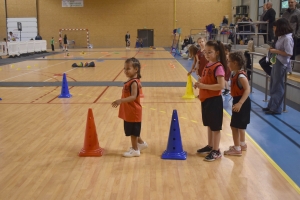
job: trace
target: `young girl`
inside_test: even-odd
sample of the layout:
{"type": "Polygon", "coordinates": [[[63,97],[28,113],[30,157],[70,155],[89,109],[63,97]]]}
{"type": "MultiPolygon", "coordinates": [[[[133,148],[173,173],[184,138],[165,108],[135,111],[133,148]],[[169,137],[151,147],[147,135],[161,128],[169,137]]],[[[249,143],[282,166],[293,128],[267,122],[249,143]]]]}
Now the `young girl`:
{"type": "MultiPolygon", "coordinates": [[[[201,38],[198,38],[197,42],[200,47],[197,52],[195,57],[193,65],[191,71],[187,74],[190,75],[193,71],[197,71],[196,72],[198,76],[198,79],[200,79],[202,74],[202,72],[204,68],[208,62],[205,57],[204,52],[206,41],[206,40],[207,39],[199,37],[201,38]]],[[[190,52],[190,54],[192,53],[194,52],[190,52]]]]}
{"type": "Polygon", "coordinates": [[[202,118],[204,126],[207,126],[208,134],[208,145],[201,149],[197,150],[198,153],[205,154],[209,153],[204,160],[207,161],[213,161],[217,159],[222,157],[219,147],[220,137],[220,130],[222,129],[223,113],[223,102],[221,94],[221,91],[224,87],[224,80],[225,72],[227,68],[226,58],[223,44],[219,41],[210,41],[206,43],[205,50],[205,58],[209,61],[207,65],[204,69],[201,78],[201,82],[196,82],[194,85],[200,89],[199,93],[199,97],[201,102],[202,110],[202,118]]]}
{"type": "Polygon", "coordinates": [[[241,156],[243,151],[247,151],[247,146],[245,142],[245,130],[247,126],[250,122],[250,118],[251,102],[249,97],[250,89],[247,77],[245,70],[245,65],[246,63],[245,58],[243,53],[239,51],[229,54],[228,63],[229,68],[233,71],[231,78],[231,94],[233,98],[232,115],[230,126],[231,126],[234,144],[234,146],[230,146],[228,151],[224,151],[224,155],[232,155],[241,156]]]}
{"type": "Polygon", "coordinates": [[[148,147],[147,143],[142,140],[140,136],[141,126],[142,111],[142,107],[140,103],[140,96],[139,89],[140,87],[139,80],[141,77],[140,71],[141,67],[140,62],[135,58],[130,58],[125,61],[124,68],[124,74],[128,77],[128,81],[124,83],[122,94],[122,98],[113,102],[111,106],[116,108],[120,104],[119,114],[119,118],[124,119],[124,125],[125,135],[131,137],[132,148],[130,147],[129,151],[124,153],[123,156],[128,157],[135,157],[140,156],[140,151],[148,147]]]}
{"type": "Polygon", "coordinates": [[[194,45],[191,45],[188,50],[189,52],[189,57],[192,58],[193,58],[194,62],[193,61],[192,67],[190,71],[187,75],[191,75],[190,74],[195,71],[195,67],[197,63],[197,59],[196,57],[198,56],[196,56],[199,49],[194,45]]]}
{"type": "MultiPolygon", "coordinates": [[[[228,95],[230,90],[229,84],[228,82],[230,78],[231,74],[231,72],[229,68],[227,68],[227,71],[225,73],[225,88],[223,94],[224,95],[228,95]]],[[[228,57],[231,50],[231,46],[232,48],[231,44],[226,44],[228,45],[224,45],[226,57],[227,61],[228,59],[228,57]]]]}

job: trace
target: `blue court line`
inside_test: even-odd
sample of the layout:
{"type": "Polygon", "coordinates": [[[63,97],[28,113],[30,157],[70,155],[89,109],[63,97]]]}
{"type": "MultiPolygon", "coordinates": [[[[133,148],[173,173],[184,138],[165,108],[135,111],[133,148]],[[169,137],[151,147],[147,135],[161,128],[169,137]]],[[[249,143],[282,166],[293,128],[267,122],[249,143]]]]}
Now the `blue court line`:
{"type": "MultiPolygon", "coordinates": [[[[300,140],[299,129],[300,131],[300,125],[299,121],[300,117],[300,112],[288,106],[287,107],[288,112],[280,115],[266,115],[261,108],[267,106],[267,103],[262,101],[265,94],[253,88],[253,92],[250,96],[252,103],[251,119],[246,131],[254,140],[266,153],[289,177],[297,185],[296,188],[299,192],[300,180],[300,175],[299,171],[300,167],[300,150],[299,146],[300,140]]],[[[188,71],[189,71],[194,60],[187,60],[179,57],[175,57],[180,64],[188,71]]],[[[232,101],[230,96],[226,96],[224,99],[224,108],[231,116],[232,112],[232,101]]],[[[197,76],[193,73],[193,77],[197,80],[197,76]]]]}

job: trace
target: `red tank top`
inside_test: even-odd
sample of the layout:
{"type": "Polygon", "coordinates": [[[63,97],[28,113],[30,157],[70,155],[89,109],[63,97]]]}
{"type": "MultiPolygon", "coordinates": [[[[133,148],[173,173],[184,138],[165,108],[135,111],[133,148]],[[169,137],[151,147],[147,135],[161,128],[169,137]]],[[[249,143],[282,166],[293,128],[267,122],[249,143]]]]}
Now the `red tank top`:
{"type": "MultiPolygon", "coordinates": [[[[206,66],[204,69],[202,73],[201,83],[206,84],[218,84],[217,79],[215,75],[215,72],[218,67],[223,67],[221,63],[220,62],[216,62],[216,63],[210,66],[206,66]]],[[[220,96],[221,94],[221,90],[216,90],[218,91],[213,90],[201,89],[199,91],[199,98],[201,102],[205,101],[208,98],[216,96],[220,96]]]]}
{"type": "Polygon", "coordinates": [[[128,122],[141,122],[142,116],[142,107],[140,103],[140,91],[139,93],[140,87],[139,80],[137,79],[132,79],[124,83],[123,89],[122,92],[122,98],[125,98],[131,96],[131,84],[136,81],[138,88],[137,96],[135,100],[131,102],[122,103],[120,104],[119,113],[119,118],[120,118],[128,122]]]}
{"type": "Polygon", "coordinates": [[[237,73],[232,77],[231,78],[231,96],[233,97],[242,96],[244,92],[244,88],[240,88],[238,84],[238,78],[240,74],[244,74],[247,77],[246,73],[244,71],[240,71],[237,73]]]}
{"type": "Polygon", "coordinates": [[[208,63],[208,61],[207,61],[203,52],[202,53],[200,49],[197,53],[198,59],[198,75],[201,76],[202,74],[202,72],[204,68],[208,63]]]}

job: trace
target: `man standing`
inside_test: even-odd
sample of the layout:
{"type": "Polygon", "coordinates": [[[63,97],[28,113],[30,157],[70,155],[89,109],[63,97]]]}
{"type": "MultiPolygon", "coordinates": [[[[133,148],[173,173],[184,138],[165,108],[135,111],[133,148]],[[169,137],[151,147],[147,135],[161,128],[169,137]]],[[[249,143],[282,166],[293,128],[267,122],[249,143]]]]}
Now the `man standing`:
{"type": "MultiPolygon", "coordinates": [[[[260,24],[258,25],[257,25],[259,29],[259,33],[265,33],[263,34],[264,42],[265,43],[267,43],[266,36],[266,34],[264,34],[268,31],[266,31],[267,29],[267,25],[265,24],[260,24]]],[[[260,17],[260,21],[263,21],[263,19],[267,11],[266,4],[264,4],[263,7],[263,12],[260,17]]]]}
{"type": "Polygon", "coordinates": [[[128,30],[125,36],[126,48],[126,49],[130,49],[130,35],[128,30]]]}
{"type": "Polygon", "coordinates": [[[263,19],[263,21],[265,21],[269,22],[268,29],[268,42],[272,42],[274,41],[274,37],[273,24],[275,20],[276,12],[272,7],[272,2],[267,2],[266,6],[267,10],[267,11],[264,16],[263,19]]]}
{"type": "Polygon", "coordinates": [[[297,2],[294,0],[289,0],[288,2],[289,8],[284,12],[282,17],[288,20],[293,30],[294,47],[293,52],[293,56],[290,58],[293,60],[296,58],[294,57],[300,54],[300,9],[299,11],[296,7],[297,2]]]}

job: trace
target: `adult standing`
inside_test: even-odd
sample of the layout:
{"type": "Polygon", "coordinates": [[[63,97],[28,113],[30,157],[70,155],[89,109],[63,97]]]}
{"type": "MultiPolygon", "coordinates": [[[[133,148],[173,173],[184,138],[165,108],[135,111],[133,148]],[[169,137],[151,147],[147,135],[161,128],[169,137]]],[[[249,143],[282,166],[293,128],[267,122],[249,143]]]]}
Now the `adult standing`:
{"type": "Polygon", "coordinates": [[[67,46],[68,43],[67,36],[65,33],[63,40],[64,44],[63,52],[64,50],[68,51],[67,46]]]}
{"type": "Polygon", "coordinates": [[[275,45],[275,48],[270,48],[269,52],[276,55],[276,60],[274,64],[272,64],[272,68],[270,86],[270,100],[268,104],[267,108],[263,108],[266,114],[281,114],[282,110],[282,105],[284,97],[284,82],[286,74],[287,69],[290,64],[290,58],[293,53],[293,48],[294,44],[292,34],[293,34],[293,30],[288,22],[285,18],[281,18],[275,22],[274,26],[276,27],[275,34],[278,39],[275,45]]]}
{"type": "MultiPolygon", "coordinates": [[[[264,42],[264,43],[268,43],[267,42],[266,38],[267,36],[265,33],[267,33],[267,25],[265,24],[260,24],[258,25],[257,25],[259,29],[259,33],[263,33],[265,34],[263,34],[264,42]]],[[[264,21],[263,19],[267,11],[267,8],[265,3],[263,6],[263,12],[260,17],[260,21],[264,21]]]]}
{"type": "Polygon", "coordinates": [[[300,10],[297,9],[297,2],[294,0],[289,0],[288,2],[289,8],[284,12],[282,17],[288,20],[293,30],[294,47],[293,51],[293,55],[290,59],[295,60],[295,56],[299,55],[300,53],[300,10]]]}
{"type": "Polygon", "coordinates": [[[228,25],[228,18],[227,20],[226,16],[223,17],[222,25],[228,25]]]}
{"type": "Polygon", "coordinates": [[[125,36],[126,48],[126,49],[130,49],[130,35],[128,30],[125,36]]]}
{"type": "Polygon", "coordinates": [[[274,41],[274,37],[273,24],[275,20],[276,12],[272,7],[273,6],[272,2],[267,2],[266,5],[267,10],[263,18],[263,21],[267,21],[269,23],[268,30],[268,42],[272,42],[274,41]]]}

